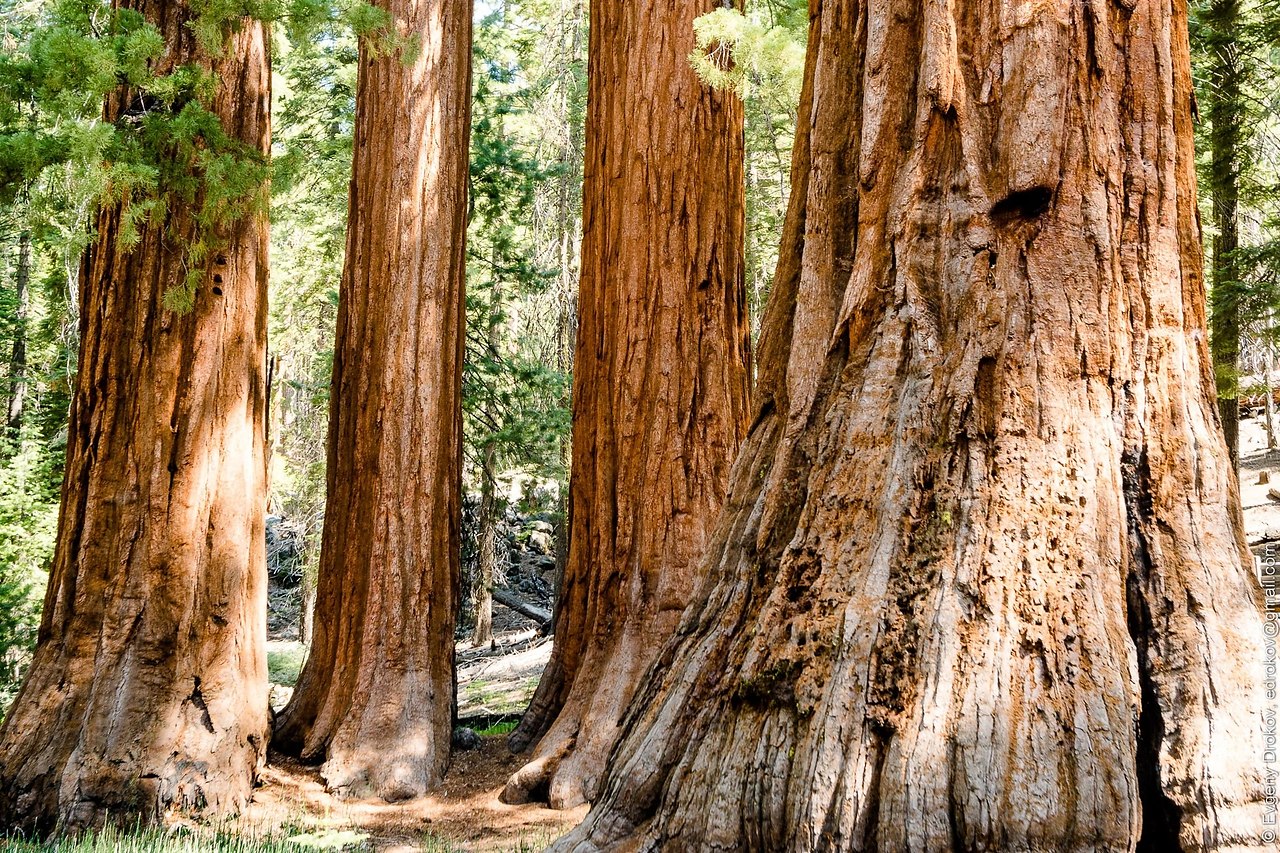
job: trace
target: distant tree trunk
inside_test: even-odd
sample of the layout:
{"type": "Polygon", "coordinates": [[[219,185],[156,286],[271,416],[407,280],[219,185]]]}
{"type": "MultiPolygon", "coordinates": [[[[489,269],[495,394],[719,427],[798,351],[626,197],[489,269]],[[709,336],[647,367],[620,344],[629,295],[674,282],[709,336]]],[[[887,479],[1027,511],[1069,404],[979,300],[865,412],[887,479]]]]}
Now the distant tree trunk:
{"type": "MultiPolygon", "coordinates": [[[[583,126],[581,120],[581,90],[571,72],[562,80],[560,111],[565,120],[560,158],[560,173],[557,200],[557,240],[559,263],[556,338],[556,369],[566,376],[572,375],[574,349],[578,327],[577,306],[579,244],[577,238],[581,231],[581,195],[583,140],[583,126]]],[[[560,520],[556,533],[556,547],[553,583],[553,601],[558,600],[568,554],[571,525],[567,484],[572,472],[572,440],[569,434],[560,439],[559,453],[567,487],[560,494],[560,520]]],[[[564,59],[571,69],[580,56],[583,25],[583,0],[569,0],[570,31],[564,59]]],[[[565,407],[572,406],[571,399],[565,399],[565,407]]]]}
{"type": "Polygon", "coordinates": [[[1241,159],[1244,149],[1244,121],[1243,68],[1236,39],[1242,27],[1241,0],[1212,0],[1203,14],[1204,23],[1212,35],[1208,39],[1210,84],[1207,88],[1206,115],[1209,121],[1210,164],[1209,185],[1214,230],[1211,275],[1211,345],[1218,378],[1220,417],[1233,466],[1238,466],[1239,442],[1239,412],[1238,381],[1242,318],[1240,304],[1241,275],[1236,254],[1239,248],[1239,187],[1241,159]]]}
{"type": "Polygon", "coordinates": [[[1265,405],[1265,425],[1268,449],[1273,449],[1277,447],[1275,424],[1275,410],[1273,394],[1272,375],[1274,368],[1274,353],[1272,341],[1272,320],[1268,313],[1265,331],[1263,373],[1264,377],[1265,405]]]}
{"type": "Polygon", "coordinates": [[[472,646],[477,647],[489,645],[493,639],[492,611],[493,603],[491,591],[494,583],[497,560],[497,541],[498,503],[496,499],[495,478],[495,465],[496,449],[491,441],[483,449],[481,477],[481,499],[479,509],[477,546],[477,567],[473,580],[474,623],[471,638],[472,646]]]}
{"type": "Polygon", "coordinates": [[[600,1],[591,7],[583,246],[573,393],[574,422],[569,554],[557,607],[554,653],[530,707],[510,741],[516,750],[537,742],[529,763],[511,778],[502,796],[510,803],[545,795],[554,808],[571,807],[595,795],[603,765],[618,733],[617,723],[662,642],[671,635],[695,585],[700,556],[724,496],[729,469],[745,430],[750,356],[743,259],[743,114],[737,99],[702,86],[686,59],[694,46],[692,20],[715,5],[707,0],[644,1],[622,5],[600,1]]]}
{"type": "Polygon", "coordinates": [[[24,229],[19,233],[18,256],[15,278],[15,299],[16,303],[14,337],[9,362],[9,391],[6,422],[9,433],[16,439],[20,431],[27,390],[27,352],[26,348],[31,260],[31,236],[29,230],[24,229]]]}
{"type": "Polygon", "coordinates": [[[470,91],[471,3],[467,0],[387,0],[382,6],[416,43],[412,62],[399,54],[381,55],[362,44],[346,258],[340,296],[331,400],[326,510],[317,585],[314,642],[291,701],[277,720],[279,746],[308,760],[324,760],[322,774],[329,788],[347,794],[399,799],[420,795],[442,780],[449,759],[454,682],[453,643],[459,582],[463,285],[470,91]]]}
{"type": "MultiPolygon", "coordinates": [[[[83,259],[79,291],[81,345],[72,406],[58,536],[35,655],[28,676],[0,731],[0,824],[45,830],[156,818],[173,810],[227,811],[247,802],[265,755],[268,727],[265,639],[265,399],[267,228],[262,217],[249,216],[224,229],[187,313],[165,309],[164,292],[185,282],[187,259],[183,250],[196,231],[188,208],[172,207],[166,220],[142,224],[136,247],[120,248],[121,209],[112,205],[98,215],[96,241],[83,259]]],[[[160,73],[195,62],[223,81],[211,105],[229,134],[264,153],[269,149],[269,70],[264,26],[246,18],[216,62],[200,53],[187,23],[187,6],[166,0],[126,3],[160,28],[168,47],[160,73]]],[[[133,97],[125,90],[106,99],[105,120],[114,122],[133,97]]]]}
{"type": "Polygon", "coordinates": [[[1185,4],[1045,4],[1018,8],[980,3],[886,4],[815,0],[783,252],[761,339],[757,410],[695,599],[628,713],[595,810],[554,849],[1151,851],[1275,849],[1264,841],[1260,589],[1243,536],[1237,483],[1216,418],[1197,221],[1185,4]]]}

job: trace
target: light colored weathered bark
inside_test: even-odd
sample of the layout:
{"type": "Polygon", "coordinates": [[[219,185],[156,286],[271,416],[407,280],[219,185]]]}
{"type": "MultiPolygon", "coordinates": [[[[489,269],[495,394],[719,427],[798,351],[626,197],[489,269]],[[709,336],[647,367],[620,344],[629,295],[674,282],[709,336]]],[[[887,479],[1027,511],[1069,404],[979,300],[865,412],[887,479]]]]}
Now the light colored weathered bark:
{"type": "Polygon", "coordinates": [[[323,759],[322,775],[331,790],[392,800],[420,795],[442,780],[449,759],[454,683],[453,642],[459,583],[462,321],[470,82],[471,1],[467,0],[388,0],[383,5],[403,34],[417,42],[410,59],[361,47],[347,248],[338,314],[327,471],[328,490],[311,650],[295,691],[275,730],[281,747],[311,761],[323,759]]]}
{"type": "Polygon", "coordinates": [[[1243,539],[1237,486],[1216,414],[1196,213],[1186,8],[1182,2],[989,4],[975,0],[814,0],[791,202],[778,276],[763,330],[756,422],[735,466],[729,500],[709,553],[707,579],[628,714],[595,810],[552,850],[991,850],[1079,851],[1274,850],[1262,840],[1261,592],[1243,539]]]}
{"type": "MultiPolygon", "coordinates": [[[[98,215],[96,241],[83,260],[79,294],[81,346],[72,406],[58,537],[35,656],[26,680],[0,731],[0,824],[44,830],[155,818],[172,810],[231,811],[246,802],[265,756],[268,728],[265,640],[265,353],[268,240],[265,220],[251,215],[227,227],[196,291],[192,310],[179,314],[164,308],[164,293],[185,283],[187,260],[182,249],[195,233],[188,209],[171,209],[167,220],[143,224],[138,245],[126,252],[119,245],[121,211],[111,206],[98,215]]],[[[212,63],[196,47],[185,4],[163,0],[125,2],[159,27],[169,45],[159,73],[188,62],[202,64],[223,80],[212,106],[230,135],[266,154],[269,144],[269,73],[266,32],[257,22],[245,21],[229,40],[224,57],[212,63]]],[[[105,118],[113,121],[130,102],[128,91],[107,99],[105,118]]]]}
{"type": "Polygon", "coordinates": [[[686,59],[694,46],[692,20],[714,6],[706,0],[601,2],[591,5],[582,262],[573,394],[574,419],[569,554],[558,597],[553,655],[529,709],[510,741],[517,750],[537,741],[529,762],[509,780],[502,797],[512,803],[545,796],[555,808],[570,807],[594,796],[625,707],[661,645],[674,629],[695,583],[702,551],[724,496],[731,462],[745,432],[750,358],[743,262],[743,115],[736,97],[702,87],[686,59]]]}

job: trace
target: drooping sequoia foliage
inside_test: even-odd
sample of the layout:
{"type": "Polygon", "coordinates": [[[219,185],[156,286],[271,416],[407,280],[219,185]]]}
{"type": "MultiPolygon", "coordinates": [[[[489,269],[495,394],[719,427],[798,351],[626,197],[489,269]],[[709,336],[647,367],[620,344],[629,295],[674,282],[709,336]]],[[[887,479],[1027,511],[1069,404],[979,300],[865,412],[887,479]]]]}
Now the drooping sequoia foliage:
{"type": "MultiPolygon", "coordinates": [[[[263,211],[269,80],[265,27],[238,18],[211,32],[197,27],[187,4],[165,0],[122,2],[106,17],[81,23],[121,35],[104,54],[131,59],[109,83],[102,126],[121,131],[95,137],[132,167],[108,172],[107,199],[96,219],[96,237],[83,259],[79,283],[80,349],[72,402],[57,540],[34,660],[0,732],[0,824],[42,829],[90,826],[110,817],[154,816],[172,809],[233,808],[247,800],[265,753],[268,733],[264,608],[266,229],[263,211]]],[[[56,133],[34,131],[5,150],[63,156],[56,133]]],[[[40,85],[58,87],[104,65],[44,65],[40,85]]],[[[65,47],[78,37],[68,28],[54,31],[45,48],[65,47]]]]}
{"type": "Polygon", "coordinates": [[[1215,410],[1196,208],[1190,68],[1184,3],[921,4],[882,0],[815,0],[782,257],[762,333],[755,422],[734,470],[728,505],[707,558],[708,576],[628,713],[593,812],[553,849],[914,850],[1264,850],[1260,674],[1250,661],[1262,647],[1261,594],[1242,535],[1237,487],[1215,410]]]}

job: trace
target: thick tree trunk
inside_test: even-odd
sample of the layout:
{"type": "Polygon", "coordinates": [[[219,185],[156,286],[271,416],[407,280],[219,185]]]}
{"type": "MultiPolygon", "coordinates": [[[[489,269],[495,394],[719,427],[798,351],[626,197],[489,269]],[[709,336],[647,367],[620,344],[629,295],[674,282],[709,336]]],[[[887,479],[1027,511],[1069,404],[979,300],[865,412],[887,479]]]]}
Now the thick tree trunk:
{"type": "MultiPolygon", "coordinates": [[[[113,820],[153,819],[170,810],[229,810],[247,801],[265,754],[268,731],[265,642],[265,376],[267,228],[261,217],[249,216],[226,228],[186,314],[165,309],[164,293],[186,281],[184,248],[195,232],[187,210],[173,207],[167,220],[144,224],[135,248],[120,247],[121,210],[112,206],[98,216],[96,241],[83,260],[80,293],[81,346],[72,407],[58,537],[35,655],[27,678],[0,731],[0,825],[67,829],[113,820]]],[[[230,39],[224,57],[212,63],[197,51],[185,4],[159,0],[127,4],[158,26],[168,42],[167,64],[201,63],[223,82],[211,106],[230,135],[265,153],[269,148],[269,70],[265,28],[247,19],[230,39]]],[[[109,122],[130,102],[128,92],[109,98],[104,112],[109,122]]]]}
{"type": "Polygon", "coordinates": [[[276,735],[282,747],[310,760],[324,759],[323,775],[331,790],[392,800],[420,795],[442,779],[449,757],[454,686],[453,641],[459,581],[463,284],[470,90],[471,3],[467,0],[389,0],[383,5],[404,34],[417,41],[410,59],[361,47],[347,248],[338,315],[327,472],[328,495],[318,576],[314,641],[294,695],[277,722],[276,735]]]}
{"type": "Polygon", "coordinates": [[[1000,6],[964,0],[923,4],[893,0],[815,0],[788,223],[761,344],[756,421],[735,467],[728,505],[708,554],[708,578],[629,712],[596,809],[553,850],[1267,850],[1262,822],[1261,591],[1243,538],[1237,485],[1216,416],[1196,215],[1186,8],[1182,2],[1000,6]]]}
{"type": "Polygon", "coordinates": [[[31,269],[31,236],[29,230],[25,229],[19,234],[18,256],[15,279],[15,295],[16,305],[14,334],[9,363],[9,393],[7,403],[6,420],[7,428],[11,436],[16,439],[20,431],[27,392],[27,330],[29,297],[28,293],[31,269]]]}
{"type": "Polygon", "coordinates": [[[1220,415],[1227,445],[1233,465],[1238,465],[1239,443],[1239,405],[1238,382],[1241,337],[1240,272],[1236,254],[1239,248],[1239,212],[1240,170],[1246,117],[1242,87],[1243,71],[1235,41],[1242,25],[1241,0],[1212,0],[1204,13],[1205,26],[1216,36],[1209,39],[1210,82],[1206,110],[1210,126],[1210,192],[1214,230],[1211,275],[1212,310],[1211,315],[1211,346],[1218,377],[1220,415]]]}
{"type": "Polygon", "coordinates": [[[511,803],[545,795],[554,808],[571,807],[594,795],[623,711],[663,641],[673,632],[695,583],[701,553],[724,496],[729,469],[746,427],[749,342],[743,263],[743,116],[736,98],[702,87],[686,59],[693,46],[692,19],[715,5],[705,0],[602,2],[591,8],[583,247],[573,394],[574,422],[569,555],[557,605],[555,649],[529,710],[510,740],[516,750],[538,741],[529,763],[511,778],[502,796],[511,803]]]}

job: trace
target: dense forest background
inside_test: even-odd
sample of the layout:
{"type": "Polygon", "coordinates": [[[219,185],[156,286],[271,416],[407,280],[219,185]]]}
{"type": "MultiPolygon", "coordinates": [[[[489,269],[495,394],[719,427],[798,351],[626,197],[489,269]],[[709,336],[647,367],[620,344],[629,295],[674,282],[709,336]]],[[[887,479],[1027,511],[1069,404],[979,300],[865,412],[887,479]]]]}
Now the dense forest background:
{"type": "MultiPolygon", "coordinates": [[[[489,575],[501,583],[505,550],[483,547],[497,535],[514,540],[562,528],[569,458],[569,403],[579,263],[587,16],[582,0],[506,0],[477,4],[475,22],[464,392],[464,588],[482,590],[489,575]]],[[[91,241],[90,217],[99,199],[140,191],[142,163],[103,165],[109,144],[100,119],[101,96],[117,79],[111,64],[129,53],[94,29],[107,6],[88,0],[0,0],[0,394],[5,422],[0,437],[0,705],[11,701],[33,644],[54,538],[77,342],[76,287],[80,258],[91,241]]],[[[274,11],[271,191],[269,569],[276,583],[271,605],[280,619],[305,622],[322,528],[328,399],[351,166],[357,42],[381,26],[373,7],[305,2],[274,11]]],[[[1212,290],[1213,343],[1224,414],[1252,405],[1264,408],[1269,434],[1280,292],[1280,53],[1275,46],[1275,12],[1269,5],[1217,0],[1194,4],[1192,39],[1197,99],[1202,223],[1212,290]]],[[[726,9],[696,22],[701,52],[689,58],[707,84],[736,90],[746,105],[746,277],[754,333],[772,279],[787,196],[807,19],[806,8],[793,0],[769,0],[744,15],[726,9]]],[[[474,603],[468,598],[459,632],[471,632],[474,603]]]]}

